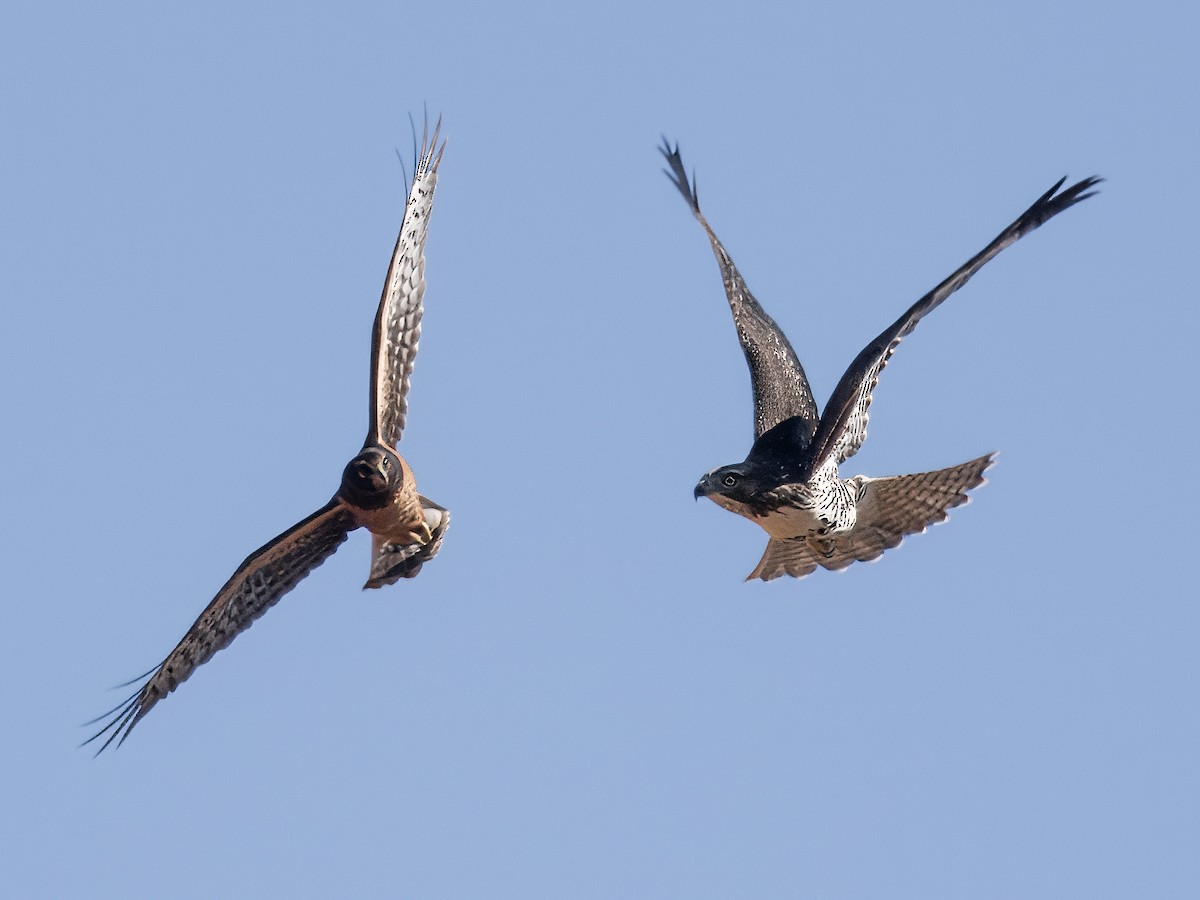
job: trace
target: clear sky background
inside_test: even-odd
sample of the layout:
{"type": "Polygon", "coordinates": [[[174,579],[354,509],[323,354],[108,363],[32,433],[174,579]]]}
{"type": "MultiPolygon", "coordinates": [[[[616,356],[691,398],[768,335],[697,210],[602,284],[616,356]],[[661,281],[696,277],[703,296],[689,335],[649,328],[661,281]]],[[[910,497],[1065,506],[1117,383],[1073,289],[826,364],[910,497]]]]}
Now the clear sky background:
{"type": "Polygon", "coordinates": [[[1004,4],[329,4],[7,4],[0,16],[0,187],[4,524],[0,888],[10,897],[1029,898],[1200,897],[1200,592],[1195,588],[1197,256],[1199,25],[1195,4],[1098,5],[1039,1],[1004,4]],[[822,402],[854,354],[911,302],[974,253],[1060,176],[1105,175],[1103,192],[1010,248],[905,341],[876,391],[869,441],[844,474],[917,472],[1003,451],[973,503],[875,563],[798,580],[743,584],[766,542],[759,528],[691,495],[700,474],[743,457],[752,442],[750,385],[713,258],[655,151],[662,133],[679,141],[708,215],[762,303],[789,334],[822,402]],[[109,689],[162,659],[246,554],[328,500],[366,432],[369,331],[407,188],[395,149],[411,164],[409,117],[428,106],[449,136],[429,239],[425,326],[403,447],[423,491],[455,513],[442,553],[414,581],[364,594],[370,543],[362,532],[141,723],[123,747],[93,760],[80,725],[126,695],[109,689]]]}

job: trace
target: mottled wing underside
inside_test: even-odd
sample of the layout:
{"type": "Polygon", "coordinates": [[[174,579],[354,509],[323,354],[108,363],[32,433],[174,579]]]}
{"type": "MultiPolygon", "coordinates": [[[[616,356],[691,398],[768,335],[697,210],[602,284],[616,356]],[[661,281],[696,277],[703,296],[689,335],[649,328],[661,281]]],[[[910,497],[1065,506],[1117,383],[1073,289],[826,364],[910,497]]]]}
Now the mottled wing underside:
{"type": "Polygon", "coordinates": [[[860,352],[836,386],[817,428],[810,455],[802,474],[805,479],[831,456],[842,462],[854,455],[865,440],[868,420],[868,410],[879,375],[902,339],[910,333],[922,318],[965,284],[981,268],[1003,250],[1062,211],[1093,195],[1092,190],[1102,179],[1091,176],[1058,193],[1066,178],[1060,180],[986,247],[935,288],[920,299],[860,352]]]}
{"type": "Polygon", "coordinates": [[[830,570],[843,569],[855,562],[875,560],[886,550],[897,547],[906,535],[921,533],[931,525],[946,520],[948,510],[968,501],[967,491],[985,482],[983,473],[995,459],[990,454],[956,466],[932,472],[880,478],[857,476],[852,480],[858,491],[857,523],[849,533],[815,541],[800,538],[791,540],[770,540],[762,558],[748,579],[772,580],[785,574],[801,578],[820,566],[830,570]]]}
{"type": "Polygon", "coordinates": [[[395,447],[400,439],[406,420],[409,381],[418,347],[425,283],[424,249],[437,180],[437,173],[445,143],[438,144],[440,125],[439,119],[431,139],[426,126],[416,164],[405,213],[391,260],[373,330],[371,374],[371,430],[366,442],[395,447]]]}
{"type": "Polygon", "coordinates": [[[356,526],[353,516],[339,501],[334,500],[247,557],[170,654],[131,698],[95,721],[111,718],[103,729],[84,743],[90,743],[111,732],[98,752],[103,751],[115,738],[120,745],[139,721],[159,701],[185,681],[195,669],[225,647],[334,552],[356,526]]]}
{"type": "Polygon", "coordinates": [[[419,573],[424,563],[432,559],[439,551],[450,520],[450,511],[421,495],[420,501],[427,525],[431,534],[431,540],[426,543],[400,543],[391,541],[377,535],[373,536],[372,563],[369,579],[364,585],[365,589],[377,588],[394,583],[402,578],[413,578],[419,573]]]}
{"type": "Polygon", "coordinates": [[[803,368],[787,338],[752,295],[732,260],[701,212],[694,183],[689,181],[677,145],[673,150],[665,140],[660,149],[670,168],[667,174],[688,203],[694,215],[706,231],[717,259],[741,346],[750,369],[755,409],[755,438],[759,437],[784,420],[797,416],[805,425],[804,438],[811,437],[818,424],[817,408],[803,368]]]}

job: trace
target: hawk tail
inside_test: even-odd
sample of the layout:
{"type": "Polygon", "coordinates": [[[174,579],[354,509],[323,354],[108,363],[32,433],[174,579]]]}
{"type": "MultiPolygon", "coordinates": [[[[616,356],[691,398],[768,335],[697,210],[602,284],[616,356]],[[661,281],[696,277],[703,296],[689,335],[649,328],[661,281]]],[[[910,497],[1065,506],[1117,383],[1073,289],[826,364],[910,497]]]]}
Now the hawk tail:
{"type": "Polygon", "coordinates": [[[995,454],[989,454],[958,465],[930,472],[873,479],[859,476],[851,480],[858,484],[858,517],[856,527],[850,536],[862,526],[897,536],[897,541],[905,535],[923,532],[928,526],[946,520],[948,510],[968,502],[967,491],[985,482],[983,472],[994,463],[995,454]]]}
{"type": "Polygon", "coordinates": [[[378,535],[373,536],[372,563],[369,580],[364,584],[364,589],[373,589],[392,584],[402,578],[411,578],[417,575],[425,562],[433,558],[439,550],[450,520],[450,512],[424,496],[420,496],[425,521],[432,538],[426,543],[415,542],[407,543],[392,542],[378,535]]]}
{"type": "Polygon", "coordinates": [[[949,510],[968,501],[967,491],[984,483],[983,472],[994,462],[994,453],[961,464],[931,472],[880,478],[858,476],[851,480],[858,492],[858,511],[856,524],[850,532],[826,538],[771,539],[761,560],[746,579],[771,580],[785,574],[802,578],[820,566],[830,570],[844,569],[856,561],[871,561],[900,544],[904,536],[924,532],[928,526],[946,520],[949,510]]]}

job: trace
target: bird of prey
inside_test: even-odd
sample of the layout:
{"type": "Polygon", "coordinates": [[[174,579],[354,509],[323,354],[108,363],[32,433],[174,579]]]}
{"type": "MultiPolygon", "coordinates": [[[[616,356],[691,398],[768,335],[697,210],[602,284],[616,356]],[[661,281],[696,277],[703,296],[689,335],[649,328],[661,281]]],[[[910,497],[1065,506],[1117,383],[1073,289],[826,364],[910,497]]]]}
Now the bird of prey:
{"type": "Polygon", "coordinates": [[[100,753],[116,738],[119,746],[149,710],[243,631],[334,552],[355,528],[364,527],[373,535],[372,560],[366,588],[376,588],[417,575],[423,565],[437,554],[449,523],[449,511],[418,493],[410,467],[396,449],[405,425],[409,385],[420,334],[425,283],[424,248],[444,142],[439,145],[440,119],[431,138],[425,128],[402,223],[388,270],[372,333],[369,430],[363,448],[344,469],[339,489],[328,503],[247,557],[167,657],[128,700],[92,722],[110,719],[86,744],[108,734],[100,753]]]}
{"type": "Polygon", "coordinates": [[[982,483],[994,453],[938,471],[888,477],[839,477],[838,466],[856,453],[865,440],[869,407],[878,377],[898,345],[926,315],[967,282],[989,260],[1052,217],[1093,194],[1101,178],[1089,177],[1061,191],[1065,178],[1056,183],[987,246],[906,311],[858,354],[840,379],[823,413],[819,413],[805,373],[787,338],[751,294],[734,263],[700,210],[694,180],[689,181],[678,150],[665,141],[660,149],[670,166],[667,172],[707,234],[720,269],[741,346],[750,369],[754,399],[755,441],[745,461],[715,469],[702,476],[693,493],[760,525],[770,536],[765,552],[747,579],[771,580],[785,574],[800,578],[820,567],[838,571],[857,561],[872,560],[899,544],[905,535],[923,532],[929,525],[945,520],[948,510],[967,501],[966,491],[982,483]]]}

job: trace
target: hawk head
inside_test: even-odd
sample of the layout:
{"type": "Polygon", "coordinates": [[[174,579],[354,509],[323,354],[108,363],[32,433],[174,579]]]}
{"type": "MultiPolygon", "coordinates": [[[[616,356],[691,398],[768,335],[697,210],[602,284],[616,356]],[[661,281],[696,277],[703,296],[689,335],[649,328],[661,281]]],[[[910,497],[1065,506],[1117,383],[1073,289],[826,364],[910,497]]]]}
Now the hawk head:
{"type": "Polygon", "coordinates": [[[761,466],[750,458],[743,462],[713,470],[701,478],[692,494],[697,500],[705,496],[721,508],[753,520],[768,514],[779,504],[774,495],[775,489],[788,480],[777,466],[761,466]]]}
{"type": "Polygon", "coordinates": [[[363,449],[346,467],[342,477],[341,495],[351,504],[362,509],[378,509],[388,505],[395,493],[402,487],[404,478],[402,466],[396,454],[380,445],[363,449]]]}
{"type": "Polygon", "coordinates": [[[739,515],[752,516],[759,511],[758,507],[762,505],[762,493],[765,486],[754,470],[745,463],[720,467],[704,475],[694,489],[694,498],[707,497],[720,506],[739,515]]]}
{"type": "Polygon", "coordinates": [[[794,416],[779,423],[758,438],[746,459],[740,463],[719,467],[704,475],[694,489],[695,498],[706,496],[725,509],[750,518],[762,517],[772,511],[778,503],[771,494],[782,485],[803,482],[803,465],[807,458],[810,438],[806,425],[800,416],[794,416]]]}
{"type": "Polygon", "coordinates": [[[720,467],[707,473],[700,480],[694,490],[694,497],[698,499],[704,496],[714,498],[718,496],[728,496],[732,499],[744,499],[746,491],[745,470],[739,465],[720,467]]]}

